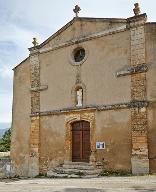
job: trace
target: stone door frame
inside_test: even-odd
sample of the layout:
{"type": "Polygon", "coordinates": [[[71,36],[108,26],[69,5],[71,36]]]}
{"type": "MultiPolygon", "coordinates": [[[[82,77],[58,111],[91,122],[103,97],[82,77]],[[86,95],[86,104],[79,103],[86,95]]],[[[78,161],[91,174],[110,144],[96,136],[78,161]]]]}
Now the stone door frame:
{"type": "Polygon", "coordinates": [[[90,142],[91,152],[90,159],[89,163],[95,165],[96,161],[96,157],[95,153],[96,149],[95,138],[95,113],[93,112],[86,112],[79,111],[75,112],[69,113],[65,115],[65,160],[63,161],[68,162],[72,162],[72,123],[76,122],[77,121],[86,121],[90,123],[90,142]]]}

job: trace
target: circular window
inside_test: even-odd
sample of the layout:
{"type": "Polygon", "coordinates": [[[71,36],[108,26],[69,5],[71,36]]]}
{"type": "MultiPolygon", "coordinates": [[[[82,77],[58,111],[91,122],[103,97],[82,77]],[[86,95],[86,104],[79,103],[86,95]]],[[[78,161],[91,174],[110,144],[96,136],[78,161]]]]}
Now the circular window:
{"type": "Polygon", "coordinates": [[[88,57],[88,49],[85,45],[85,47],[75,45],[74,49],[72,46],[69,53],[69,62],[74,66],[78,66],[84,63],[88,57]]]}
{"type": "Polygon", "coordinates": [[[74,61],[77,62],[81,62],[85,57],[85,49],[84,48],[81,48],[74,50],[73,54],[74,58],[74,61]]]}

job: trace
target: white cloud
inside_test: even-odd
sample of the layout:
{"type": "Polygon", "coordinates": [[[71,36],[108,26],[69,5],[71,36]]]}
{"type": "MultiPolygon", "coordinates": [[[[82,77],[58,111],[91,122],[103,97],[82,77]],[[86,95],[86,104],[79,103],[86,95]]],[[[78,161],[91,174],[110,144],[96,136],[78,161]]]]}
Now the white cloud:
{"type": "MultiPolygon", "coordinates": [[[[0,14],[1,12],[0,23],[1,27],[0,32],[0,42],[9,42],[7,45],[7,43],[1,48],[0,57],[0,100],[1,104],[0,111],[0,122],[11,122],[12,104],[12,90],[11,86],[12,72],[12,68],[28,55],[28,51],[27,48],[32,46],[32,38],[35,37],[39,38],[40,42],[44,40],[62,26],[64,25],[74,17],[73,9],[76,4],[79,4],[82,10],[80,13],[80,17],[121,17],[126,18],[133,15],[133,5],[137,0],[117,0],[119,1],[111,0],[108,1],[104,0],[99,0],[95,1],[87,0],[69,0],[65,1],[59,0],[17,0],[0,0],[0,14]],[[9,43],[14,45],[9,47],[9,43]]],[[[142,12],[147,12],[150,21],[152,20],[156,20],[156,13],[155,9],[156,5],[156,0],[139,0],[142,12]]]]}
{"type": "Polygon", "coordinates": [[[0,76],[3,78],[12,78],[13,77],[13,73],[11,67],[4,65],[0,68],[0,76]]]}
{"type": "Polygon", "coordinates": [[[1,102],[0,113],[0,123],[9,123],[11,122],[11,118],[12,114],[11,115],[12,111],[12,96],[8,93],[0,93],[1,102]]]}
{"type": "MultiPolygon", "coordinates": [[[[49,27],[52,26],[57,27],[63,24],[65,24],[65,22],[71,20],[74,15],[73,11],[72,10],[74,6],[74,5],[79,4],[81,8],[80,16],[97,17],[128,17],[133,15],[133,4],[136,3],[136,0],[116,0],[118,1],[112,0],[107,1],[105,0],[99,0],[95,1],[87,0],[70,0],[64,1],[60,0],[54,1],[56,0],[43,0],[45,1],[39,0],[14,0],[12,4],[11,4],[13,12],[12,10],[12,17],[29,21],[29,23],[32,23],[37,26],[38,25],[45,27],[49,27]]],[[[154,20],[156,15],[155,11],[156,1],[154,0],[139,0],[140,5],[142,13],[143,12],[147,12],[149,16],[150,20],[154,20]]]]}
{"type": "Polygon", "coordinates": [[[21,47],[23,48],[29,46],[31,46],[31,41],[34,35],[35,34],[31,31],[30,30],[21,28],[21,27],[14,24],[6,23],[6,25],[1,28],[0,33],[0,41],[7,42],[9,41],[14,43],[16,45],[21,48],[21,47]]]}

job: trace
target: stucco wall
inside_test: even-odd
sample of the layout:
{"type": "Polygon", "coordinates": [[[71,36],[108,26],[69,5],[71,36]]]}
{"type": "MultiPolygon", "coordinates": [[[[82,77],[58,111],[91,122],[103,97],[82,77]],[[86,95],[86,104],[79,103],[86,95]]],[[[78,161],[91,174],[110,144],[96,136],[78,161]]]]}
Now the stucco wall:
{"type": "MultiPolygon", "coordinates": [[[[95,118],[96,116],[95,125],[95,141],[101,141],[106,143],[106,149],[102,150],[96,150],[96,161],[102,163],[103,163],[103,157],[105,162],[104,168],[108,170],[118,170],[131,171],[131,138],[130,115],[130,111],[125,109],[126,110],[115,110],[117,111],[111,110],[112,111],[95,112],[95,118]]],[[[61,115],[57,115],[41,116],[40,126],[41,124],[40,131],[40,169],[43,173],[46,169],[50,169],[63,163],[65,156],[65,140],[66,130],[64,118],[64,114],[59,114],[61,115]]]]}
{"type": "Polygon", "coordinates": [[[149,23],[151,24],[146,24],[146,60],[149,67],[149,69],[147,73],[147,96],[148,100],[152,101],[156,101],[156,76],[155,78],[156,70],[156,38],[156,23],[153,24],[149,23]]]}
{"type": "Polygon", "coordinates": [[[41,99],[40,106],[40,110],[43,111],[58,109],[71,106],[72,103],[71,98],[71,90],[75,82],[75,73],[74,69],[68,62],[68,57],[66,59],[66,56],[68,56],[68,48],[66,50],[62,49],[53,52],[49,52],[45,54],[40,55],[41,75],[41,84],[46,85],[48,85],[48,89],[42,92],[41,91],[40,98],[41,99]]]}
{"type": "Polygon", "coordinates": [[[30,124],[30,105],[31,107],[30,100],[30,78],[29,63],[29,59],[26,61],[17,68],[14,71],[14,87],[13,89],[14,93],[13,100],[13,111],[12,130],[11,151],[11,156],[12,162],[14,166],[14,171],[16,175],[23,175],[23,176],[28,174],[28,170],[29,150],[29,144],[30,124]]]}
{"type": "Polygon", "coordinates": [[[40,126],[41,124],[40,131],[40,170],[44,172],[43,170],[47,168],[49,169],[57,166],[62,163],[63,163],[65,154],[64,147],[65,149],[65,126],[64,115],[59,115],[57,116],[42,116],[40,120],[40,126]]]}
{"type": "MultiPolygon", "coordinates": [[[[82,64],[81,69],[81,81],[85,84],[86,88],[86,105],[93,104],[101,105],[104,104],[110,104],[130,101],[130,76],[128,76],[117,78],[116,76],[116,72],[129,65],[130,46],[129,37],[129,31],[124,32],[115,34],[96,39],[82,43],[77,46],[85,47],[88,53],[88,57],[86,61],[82,64]]],[[[75,85],[77,68],[76,66],[71,65],[69,57],[75,46],[70,46],[61,49],[42,54],[40,54],[41,74],[41,84],[47,84],[49,88],[45,91],[41,92],[41,111],[45,111],[69,107],[73,105],[71,92],[74,85],[75,85]]]]}
{"type": "Polygon", "coordinates": [[[104,165],[105,169],[110,170],[119,170],[130,171],[131,169],[131,139],[131,125],[130,120],[131,122],[130,115],[130,111],[128,110],[114,110],[116,111],[110,110],[112,111],[108,111],[98,112],[96,114],[96,141],[104,141],[106,145],[106,149],[102,150],[97,150],[97,161],[98,161],[102,162],[104,157],[104,165]]]}
{"type": "Polygon", "coordinates": [[[148,111],[149,124],[148,137],[149,151],[150,167],[150,171],[152,172],[156,172],[156,144],[155,140],[156,136],[156,53],[156,23],[151,24],[151,23],[146,25],[146,49],[147,63],[149,66],[149,70],[147,73],[147,96],[148,100],[154,102],[149,106],[148,111]]]}
{"type": "Polygon", "coordinates": [[[117,78],[116,76],[116,72],[129,65],[130,44],[129,41],[129,31],[124,31],[126,32],[118,33],[113,35],[105,36],[102,38],[96,39],[85,43],[88,48],[88,58],[82,66],[82,81],[86,84],[87,94],[87,104],[95,104],[99,105],[106,104],[110,104],[122,102],[126,102],[130,100],[130,77],[129,76],[117,78]]]}

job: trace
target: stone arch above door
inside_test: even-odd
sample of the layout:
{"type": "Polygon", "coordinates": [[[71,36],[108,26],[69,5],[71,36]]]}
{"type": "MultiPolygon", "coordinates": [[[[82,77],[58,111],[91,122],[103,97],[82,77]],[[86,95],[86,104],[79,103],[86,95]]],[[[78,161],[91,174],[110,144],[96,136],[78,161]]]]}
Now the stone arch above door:
{"type": "Polygon", "coordinates": [[[72,123],[73,123],[77,121],[86,121],[90,123],[90,131],[91,151],[90,162],[91,164],[95,164],[96,160],[95,153],[95,113],[91,111],[78,111],[70,113],[69,113],[65,115],[65,148],[65,161],[72,161],[72,125],[71,127],[72,123]]]}

